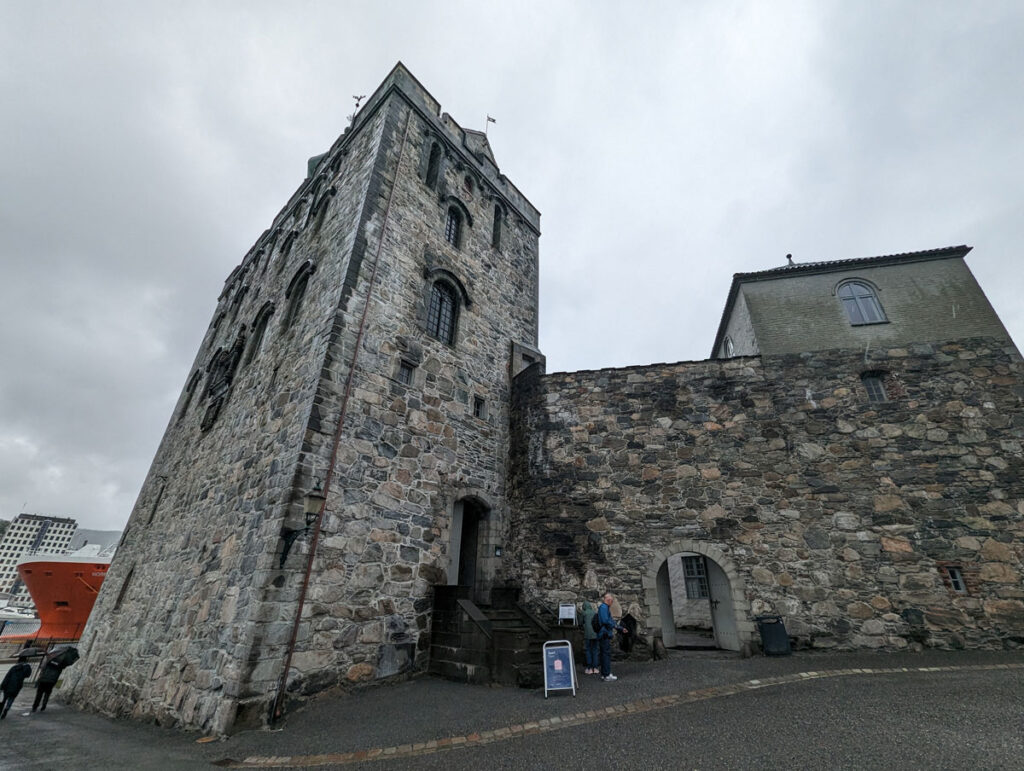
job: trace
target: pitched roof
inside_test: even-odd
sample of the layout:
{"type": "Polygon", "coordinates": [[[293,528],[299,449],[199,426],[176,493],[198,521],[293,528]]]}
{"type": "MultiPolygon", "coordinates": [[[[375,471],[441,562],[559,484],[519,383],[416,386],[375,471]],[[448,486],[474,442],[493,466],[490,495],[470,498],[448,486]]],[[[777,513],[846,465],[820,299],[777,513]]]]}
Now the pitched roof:
{"type": "Polygon", "coordinates": [[[938,259],[963,258],[971,251],[972,247],[963,245],[935,249],[878,256],[792,264],[760,271],[734,274],[710,356],[716,359],[740,285],[747,282],[778,279],[803,274],[810,274],[846,270],[851,267],[888,265],[933,260],[938,259]]]}

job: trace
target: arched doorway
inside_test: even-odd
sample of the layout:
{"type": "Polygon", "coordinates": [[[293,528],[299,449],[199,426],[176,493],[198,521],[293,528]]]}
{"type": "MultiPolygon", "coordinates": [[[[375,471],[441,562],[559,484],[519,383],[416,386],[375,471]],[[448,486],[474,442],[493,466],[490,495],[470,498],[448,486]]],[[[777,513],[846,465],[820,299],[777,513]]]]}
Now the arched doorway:
{"type": "Polygon", "coordinates": [[[656,554],[644,583],[648,611],[647,626],[652,636],[661,636],[666,647],[677,646],[677,629],[681,620],[695,627],[705,624],[709,627],[716,647],[726,650],[739,651],[751,638],[754,628],[740,577],[734,563],[716,546],[704,542],[683,540],[656,554]],[[686,608],[677,607],[685,600],[686,608]]]}
{"type": "Polygon", "coordinates": [[[465,497],[455,502],[453,506],[449,552],[448,584],[467,587],[471,598],[477,599],[483,588],[481,579],[483,562],[482,546],[486,538],[486,525],[489,509],[484,502],[474,497],[465,497]]]}

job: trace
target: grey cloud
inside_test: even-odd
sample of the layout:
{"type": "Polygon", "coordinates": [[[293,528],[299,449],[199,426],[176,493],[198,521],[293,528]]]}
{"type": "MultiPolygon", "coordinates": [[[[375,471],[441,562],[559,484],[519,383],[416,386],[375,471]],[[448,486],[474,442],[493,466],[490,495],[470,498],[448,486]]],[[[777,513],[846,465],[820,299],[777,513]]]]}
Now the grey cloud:
{"type": "Polygon", "coordinates": [[[541,345],[552,369],[568,370],[707,357],[732,272],[775,267],[791,251],[800,261],[862,256],[967,242],[977,247],[968,261],[1016,339],[1024,338],[1023,281],[1015,259],[1021,233],[1021,37],[1024,13],[1015,3],[931,3],[926,7],[861,4],[648,3],[637,9],[610,2],[486,4],[458,3],[183,3],[6,4],[0,29],[0,147],[0,300],[6,312],[0,335],[0,517],[28,510],[75,516],[87,526],[109,529],[123,525],[212,314],[221,283],[300,182],[306,158],[324,150],[343,129],[353,94],[368,93],[401,58],[459,122],[479,129],[491,113],[490,137],[502,169],[542,211],[541,345]]]}

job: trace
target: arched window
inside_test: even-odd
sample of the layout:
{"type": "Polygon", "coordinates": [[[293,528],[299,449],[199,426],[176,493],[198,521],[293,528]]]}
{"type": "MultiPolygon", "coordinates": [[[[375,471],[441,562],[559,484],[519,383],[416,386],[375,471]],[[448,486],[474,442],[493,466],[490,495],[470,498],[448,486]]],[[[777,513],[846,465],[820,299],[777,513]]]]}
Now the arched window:
{"type": "Polygon", "coordinates": [[[427,323],[428,334],[449,345],[453,345],[455,341],[455,335],[458,313],[458,304],[457,293],[451,285],[443,281],[437,281],[432,286],[428,310],[427,323]]]}
{"type": "Polygon", "coordinates": [[[874,289],[869,284],[859,281],[849,281],[842,284],[837,291],[851,324],[856,325],[879,323],[887,321],[874,289]]]}
{"type": "Polygon", "coordinates": [[[291,281],[285,296],[290,300],[283,323],[283,330],[289,329],[298,317],[307,288],[309,277],[316,268],[311,261],[307,261],[297,272],[291,281]]]}
{"type": "Polygon", "coordinates": [[[219,331],[219,328],[225,316],[225,312],[221,311],[217,315],[212,323],[212,332],[209,340],[211,348],[219,331]]]}
{"type": "Polygon", "coordinates": [[[231,322],[235,322],[242,303],[248,291],[248,286],[244,285],[237,293],[232,301],[231,308],[231,322]]]}
{"type": "Polygon", "coordinates": [[[278,264],[277,271],[279,275],[282,272],[287,262],[288,257],[298,232],[293,230],[286,234],[280,248],[278,259],[278,264]]]}
{"type": "Polygon", "coordinates": [[[257,316],[253,326],[253,331],[250,343],[244,361],[244,365],[248,365],[251,362],[259,355],[262,350],[266,332],[270,319],[274,311],[274,305],[271,303],[266,303],[257,316]]]}
{"type": "Polygon", "coordinates": [[[438,182],[441,157],[441,146],[435,141],[431,147],[425,178],[425,182],[428,187],[432,189],[436,189],[438,182]]]}
{"type": "Polygon", "coordinates": [[[459,247],[461,242],[462,220],[462,215],[458,208],[454,206],[450,206],[448,210],[445,229],[445,239],[455,247],[459,247]]]}
{"type": "Polygon", "coordinates": [[[314,204],[309,216],[312,221],[312,233],[314,236],[318,234],[321,228],[331,201],[336,192],[336,188],[332,186],[321,195],[314,204]]]}
{"type": "Polygon", "coordinates": [[[495,204],[494,209],[492,232],[492,247],[496,249],[500,249],[501,243],[501,232],[502,210],[500,204],[495,204]]]}
{"type": "Polygon", "coordinates": [[[726,336],[723,346],[724,350],[724,355],[727,357],[732,357],[735,351],[735,347],[731,337],[726,336]]]}

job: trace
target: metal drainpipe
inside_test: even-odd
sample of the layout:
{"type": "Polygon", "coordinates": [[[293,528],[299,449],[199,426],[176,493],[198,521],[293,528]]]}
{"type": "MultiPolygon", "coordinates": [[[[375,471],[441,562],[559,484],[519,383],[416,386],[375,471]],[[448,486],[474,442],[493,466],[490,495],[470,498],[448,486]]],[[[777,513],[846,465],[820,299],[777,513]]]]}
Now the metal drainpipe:
{"type": "Polygon", "coordinates": [[[296,613],[283,670],[271,713],[271,723],[283,716],[283,705],[288,676],[296,642],[322,524],[333,477],[341,434],[345,419],[356,366],[367,319],[393,199],[398,183],[412,112],[411,107],[406,118],[395,175],[382,222],[379,241],[375,254],[364,306],[344,390],[338,422],[334,434],[330,461],[323,483],[324,500],[316,517],[296,613]]]}

